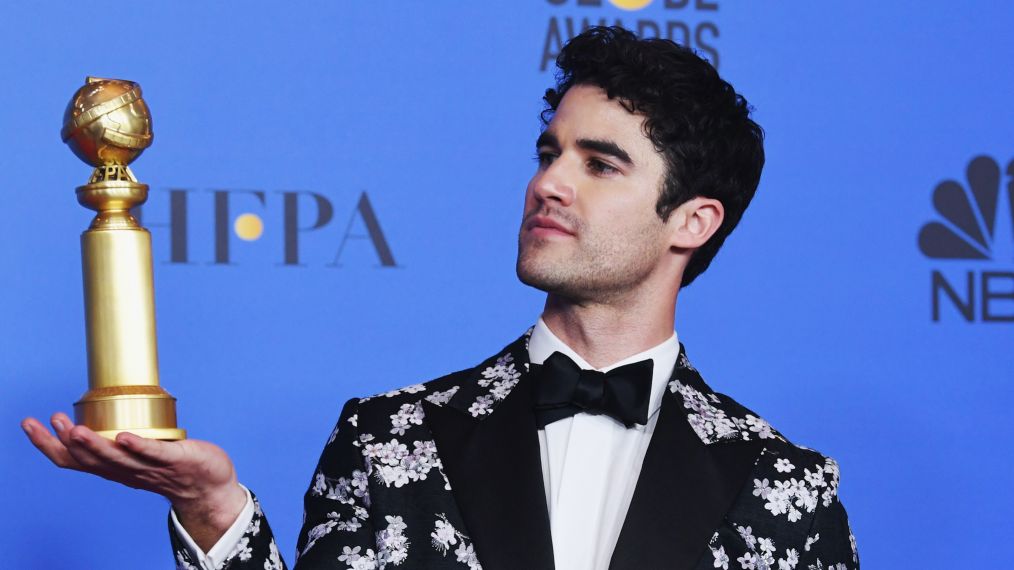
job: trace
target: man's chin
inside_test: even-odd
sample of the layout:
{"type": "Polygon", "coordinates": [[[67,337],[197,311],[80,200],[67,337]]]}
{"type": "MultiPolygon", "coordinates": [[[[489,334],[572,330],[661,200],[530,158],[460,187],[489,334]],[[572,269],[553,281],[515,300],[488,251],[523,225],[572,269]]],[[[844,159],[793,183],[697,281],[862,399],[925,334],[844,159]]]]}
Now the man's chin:
{"type": "Polygon", "coordinates": [[[520,281],[524,284],[543,291],[549,292],[550,283],[546,275],[542,272],[531,266],[530,262],[526,262],[519,257],[516,267],[516,273],[520,281]]]}
{"type": "Polygon", "coordinates": [[[542,259],[540,264],[527,263],[519,259],[516,269],[519,280],[524,284],[550,294],[562,294],[573,289],[573,284],[559,273],[559,267],[548,268],[542,259]]]}

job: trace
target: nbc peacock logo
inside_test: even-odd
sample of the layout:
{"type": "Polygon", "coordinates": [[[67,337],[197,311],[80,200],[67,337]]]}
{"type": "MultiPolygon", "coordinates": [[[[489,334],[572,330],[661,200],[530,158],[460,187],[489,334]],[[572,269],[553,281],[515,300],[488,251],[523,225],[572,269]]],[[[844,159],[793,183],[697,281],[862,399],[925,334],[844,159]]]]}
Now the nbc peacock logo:
{"type": "Polygon", "coordinates": [[[939,183],[933,191],[933,204],[940,218],[923,225],[918,236],[918,248],[929,258],[947,263],[931,271],[932,321],[941,321],[942,306],[948,303],[955,309],[958,316],[968,322],[1014,322],[1014,259],[1014,159],[1002,170],[997,161],[988,156],[977,156],[968,163],[964,184],[955,180],[946,180],[939,183]]]}

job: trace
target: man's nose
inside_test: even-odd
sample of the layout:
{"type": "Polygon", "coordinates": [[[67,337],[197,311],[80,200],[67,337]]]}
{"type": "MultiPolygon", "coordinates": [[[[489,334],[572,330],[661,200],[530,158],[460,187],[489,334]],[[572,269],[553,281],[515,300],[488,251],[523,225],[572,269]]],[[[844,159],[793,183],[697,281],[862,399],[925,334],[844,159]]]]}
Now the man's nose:
{"type": "Polygon", "coordinates": [[[536,181],[534,188],[535,195],[540,202],[554,201],[565,207],[573,203],[576,193],[573,177],[561,160],[557,159],[545,169],[536,181]]]}

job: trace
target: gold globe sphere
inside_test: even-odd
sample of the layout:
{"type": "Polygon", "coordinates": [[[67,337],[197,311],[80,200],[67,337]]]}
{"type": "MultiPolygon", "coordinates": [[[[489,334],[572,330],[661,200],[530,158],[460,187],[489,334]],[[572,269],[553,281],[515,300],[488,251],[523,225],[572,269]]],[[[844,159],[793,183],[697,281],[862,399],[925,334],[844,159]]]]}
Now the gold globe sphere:
{"type": "Polygon", "coordinates": [[[132,81],[87,77],[85,85],[76,92],[66,108],[61,136],[63,140],[81,160],[94,167],[131,164],[152,142],[153,135],[150,111],[142,98],[140,86],[132,81]]]}

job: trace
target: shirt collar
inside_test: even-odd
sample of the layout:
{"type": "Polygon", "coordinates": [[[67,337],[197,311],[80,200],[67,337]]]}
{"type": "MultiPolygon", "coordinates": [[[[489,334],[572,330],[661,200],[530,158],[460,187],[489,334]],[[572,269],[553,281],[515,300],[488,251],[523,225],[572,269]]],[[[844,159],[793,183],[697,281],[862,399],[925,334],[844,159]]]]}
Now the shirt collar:
{"type": "MultiPolygon", "coordinates": [[[[652,385],[648,411],[648,418],[652,417],[660,408],[663,394],[674,369],[680,349],[675,331],[671,337],[658,345],[597,370],[604,372],[623,365],[649,359],[653,360],[652,385]]],[[[528,350],[530,363],[541,365],[553,352],[560,352],[572,359],[581,369],[596,369],[554,334],[540,317],[533,330],[529,341],[528,350]]],[[[639,424],[636,428],[643,429],[639,424]]]]}

